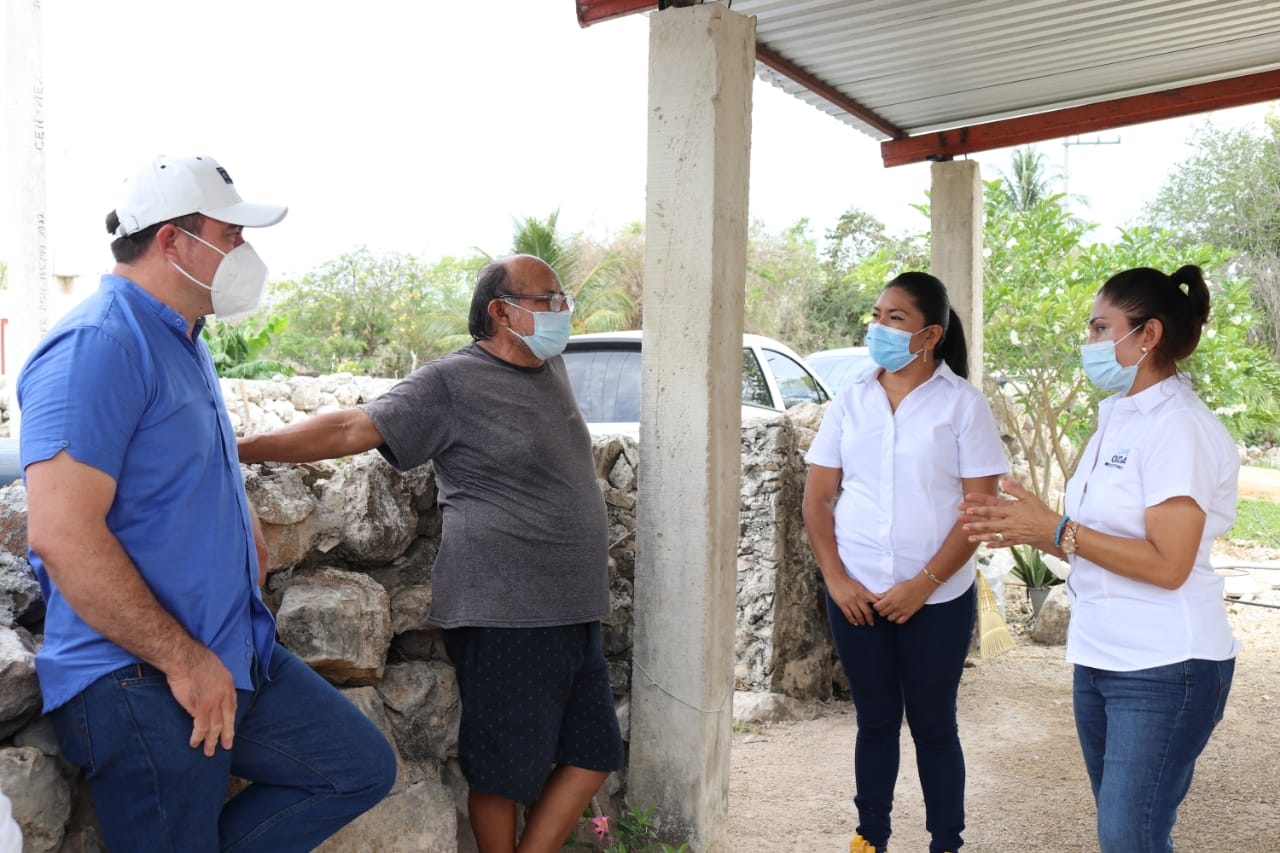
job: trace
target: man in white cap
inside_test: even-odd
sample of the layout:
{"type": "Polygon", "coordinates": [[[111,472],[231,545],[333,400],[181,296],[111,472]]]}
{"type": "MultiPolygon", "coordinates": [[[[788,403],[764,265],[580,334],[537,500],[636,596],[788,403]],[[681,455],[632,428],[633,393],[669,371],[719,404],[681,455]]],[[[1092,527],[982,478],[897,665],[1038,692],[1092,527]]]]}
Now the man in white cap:
{"type": "Polygon", "coordinates": [[[395,757],[384,736],[341,694],[275,641],[275,625],[259,591],[263,547],[240,473],[235,440],[208,349],[199,336],[207,315],[235,318],[256,309],[268,272],[243,236],[243,228],[274,225],[286,215],[286,207],[243,202],[226,170],[210,157],[157,157],[128,182],[107,223],[116,265],[96,292],[52,328],[23,368],[17,388],[23,419],[20,443],[28,500],[29,557],[47,603],[44,644],[36,659],[45,709],[54,724],[65,758],[85,769],[106,845],[120,851],[309,850],[384,797],[395,778],[395,757]],[[226,796],[231,775],[254,782],[228,801],[226,796]]]}

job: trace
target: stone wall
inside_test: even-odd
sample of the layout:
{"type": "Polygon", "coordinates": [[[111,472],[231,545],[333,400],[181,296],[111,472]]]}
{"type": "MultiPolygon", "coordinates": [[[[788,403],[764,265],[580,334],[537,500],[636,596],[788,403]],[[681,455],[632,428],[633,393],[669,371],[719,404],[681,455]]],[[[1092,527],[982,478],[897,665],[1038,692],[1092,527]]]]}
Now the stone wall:
{"type": "MultiPolygon", "coordinates": [[[[247,492],[263,523],[271,557],[264,595],[277,615],[279,639],[340,689],[385,732],[400,756],[398,780],[389,798],[320,848],[329,853],[375,849],[388,852],[474,850],[464,814],[466,789],[455,758],[459,708],[457,689],[439,630],[428,624],[431,571],[442,527],[431,465],[399,475],[374,452],[331,463],[244,466],[247,492]]],[[[740,692],[784,694],[797,699],[829,699],[841,681],[826,627],[821,580],[805,539],[800,511],[804,474],[803,456],[822,410],[809,406],[744,430],[735,680],[740,692]]],[[[41,642],[43,603],[25,555],[26,495],[20,483],[0,489],[0,786],[12,800],[30,852],[100,850],[90,799],[76,769],[61,763],[51,726],[42,717],[33,657],[41,642]]],[[[593,442],[596,471],[609,513],[612,611],[603,634],[619,717],[628,735],[638,447],[628,438],[603,438],[593,442]]],[[[269,429],[311,414],[357,404],[381,394],[391,381],[338,375],[267,381],[222,381],[229,411],[238,429],[269,429]]],[[[599,799],[605,812],[616,815],[625,796],[625,779],[615,773],[599,799]]]]}

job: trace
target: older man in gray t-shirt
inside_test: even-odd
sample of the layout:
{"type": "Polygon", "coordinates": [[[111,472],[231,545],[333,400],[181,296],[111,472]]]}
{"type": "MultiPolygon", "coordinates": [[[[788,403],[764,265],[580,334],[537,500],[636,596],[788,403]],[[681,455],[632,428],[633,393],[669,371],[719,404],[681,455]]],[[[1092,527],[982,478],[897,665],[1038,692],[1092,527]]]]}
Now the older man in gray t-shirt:
{"type": "Polygon", "coordinates": [[[384,441],[379,450],[393,466],[403,471],[433,459],[444,523],[440,549],[432,571],[431,622],[447,629],[462,626],[541,627],[596,621],[608,616],[607,517],[592,458],[590,438],[570,385],[562,359],[558,355],[533,368],[513,364],[489,353],[478,341],[423,366],[378,399],[362,407],[384,441]]]}
{"type": "Polygon", "coordinates": [[[533,803],[520,838],[521,850],[557,850],[610,771],[621,769],[622,744],[600,640],[599,621],[609,613],[606,510],[595,476],[589,437],[560,356],[569,334],[572,304],[552,268],[533,256],[518,255],[494,262],[481,271],[472,299],[469,326],[474,342],[415,371],[381,397],[360,408],[330,413],[240,440],[240,460],[303,462],[377,449],[400,471],[433,461],[444,520],[441,546],[432,573],[431,622],[445,629],[445,645],[454,664],[462,700],[459,758],[468,781],[470,821],[481,853],[513,850],[516,845],[516,802],[533,803]]]}

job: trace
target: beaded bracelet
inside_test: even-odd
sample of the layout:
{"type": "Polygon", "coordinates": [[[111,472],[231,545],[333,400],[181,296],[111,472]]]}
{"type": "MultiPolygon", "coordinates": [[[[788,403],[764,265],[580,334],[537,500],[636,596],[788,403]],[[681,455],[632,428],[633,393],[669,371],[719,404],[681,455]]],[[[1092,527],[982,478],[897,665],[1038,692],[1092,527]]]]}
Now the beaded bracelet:
{"type": "Polygon", "coordinates": [[[933,573],[929,571],[927,567],[921,568],[924,573],[935,585],[940,586],[943,584],[943,581],[936,577],[933,573]]]}
{"type": "Polygon", "coordinates": [[[1065,526],[1070,520],[1069,516],[1064,514],[1058,524],[1054,536],[1053,543],[1055,547],[1060,547],[1063,533],[1065,526]]]}

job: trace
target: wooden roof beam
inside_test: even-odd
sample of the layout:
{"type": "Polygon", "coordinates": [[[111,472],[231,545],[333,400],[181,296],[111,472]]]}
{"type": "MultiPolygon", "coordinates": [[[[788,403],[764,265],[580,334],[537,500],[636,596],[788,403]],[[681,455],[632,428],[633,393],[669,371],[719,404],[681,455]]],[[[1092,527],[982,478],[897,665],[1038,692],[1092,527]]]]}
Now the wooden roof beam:
{"type": "Polygon", "coordinates": [[[1105,101],[989,123],[889,140],[881,143],[882,160],[886,167],[931,160],[947,160],[970,153],[1022,145],[1084,133],[1099,132],[1119,127],[1280,99],[1280,70],[1277,70],[1105,101]]]}

